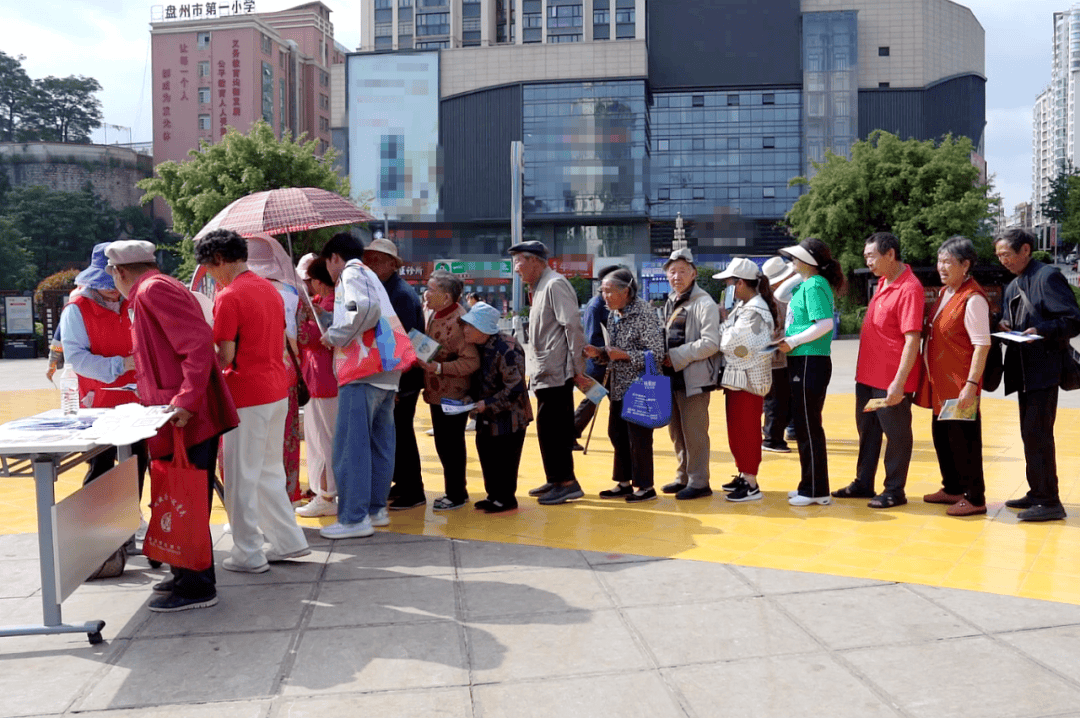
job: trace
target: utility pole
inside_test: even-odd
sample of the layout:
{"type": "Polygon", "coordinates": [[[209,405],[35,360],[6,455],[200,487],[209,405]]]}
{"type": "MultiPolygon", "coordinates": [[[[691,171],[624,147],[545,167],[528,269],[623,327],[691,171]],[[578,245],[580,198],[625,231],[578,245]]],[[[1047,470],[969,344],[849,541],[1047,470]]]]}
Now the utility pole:
{"type": "MultiPolygon", "coordinates": [[[[523,241],[522,208],[524,160],[524,144],[520,141],[513,141],[511,147],[511,247],[523,241]]],[[[512,307],[515,317],[515,324],[519,321],[518,314],[522,307],[522,281],[520,275],[512,271],[513,276],[512,307]]]]}

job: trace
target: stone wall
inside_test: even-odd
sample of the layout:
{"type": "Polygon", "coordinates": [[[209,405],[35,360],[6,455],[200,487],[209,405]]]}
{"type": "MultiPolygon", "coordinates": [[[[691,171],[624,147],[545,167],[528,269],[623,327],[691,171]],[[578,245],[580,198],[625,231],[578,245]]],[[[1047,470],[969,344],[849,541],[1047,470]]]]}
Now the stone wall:
{"type": "Polygon", "coordinates": [[[138,180],[153,176],[153,160],[151,156],[138,153],[130,149],[113,146],[34,142],[36,143],[0,143],[0,169],[14,186],[45,186],[54,191],[77,192],[89,181],[97,195],[102,197],[115,209],[138,205],[143,192],[134,185],[138,180]]]}

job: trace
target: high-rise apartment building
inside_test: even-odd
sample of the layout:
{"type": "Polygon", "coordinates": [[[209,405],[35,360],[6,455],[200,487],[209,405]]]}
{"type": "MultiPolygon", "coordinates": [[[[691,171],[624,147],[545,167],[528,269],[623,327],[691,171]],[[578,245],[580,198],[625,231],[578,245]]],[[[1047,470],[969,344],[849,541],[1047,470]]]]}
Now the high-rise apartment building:
{"type": "Polygon", "coordinates": [[[1052,182],[1059,172],[1059,166],[1056,158],[1053,103],[1054,99],[1051,88],[1047,87],[1037,98],[1033,109],[1032,124],[1032,201],[1034,226],[1041,226],[1047,222],[1042,213],[1042,205],[1049,198],[1052,182]]]}
{"type": "Polygon", "coordinates": [[[683,217],[688,244],[703,261],[722,262],[733,254],[769,253],[791,239],[777,226],[803,190],[788,180],[807,173],[829,150],[846,155],[854,142],[881,128],[905,138],[937,139],[947,133],[970,138],[979,164],[985,129],[984,30],[968,7],[943,0],[648,0],[362,0],[364,34],[360,52],[347,56],[347,145],[353,192],[373,194],[372,209],[387,221],[405,256],[421,263],[447,259],[470,275],[477,289],[509,280],[499,258],[509,241],[511,196],[510,153],[514,141],[524,144],[522,215],[525,235],[548,243],[561,269],[588,274],[594,266],[618,261],[636,267],[644,278],[663,275],[658,256],[669,253],[676,217],[683,217]]]}
{"type": "Polygon", "coordinates": [[[265,120],[279,137],[303,134],[317,141],[320,153],[332,145],[330,66],[344,62],[344,54],[334,43],[329,7],[317,1],[274,13],[244,12],[242,8],[253,9],[254,3],[235,3],[237,14],[218,14],[231,6],[200,2],[171,5],[151,23],[155,162],[186,159],[189,151],[198,148],[200,140],[215,142],[232,126],[245,133],[260,119],[265,120]]]}

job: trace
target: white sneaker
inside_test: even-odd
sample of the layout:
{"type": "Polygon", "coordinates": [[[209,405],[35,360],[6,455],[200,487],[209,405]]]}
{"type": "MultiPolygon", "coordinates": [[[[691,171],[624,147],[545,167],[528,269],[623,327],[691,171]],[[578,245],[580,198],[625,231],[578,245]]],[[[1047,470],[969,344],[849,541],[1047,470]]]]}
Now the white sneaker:
{"type": "Polygon", "coordinates": [[[800,495],[796,491],[795,495],[789,497],[788,503],[793,506],[808,506],[816,504],[823,505],[829,505],[831,502],[831,497],[828,495],[821,497],[808,497],[800,495]]]}
{"type": "Polygon", "coordinates": [[[252,567],[240,564],[230,557],[223,560],[222,567],[226,570],[243,573],[252,573],[250,574],[263,573],[269,571],[269,563],[267,562],[260,565],[252,567]]]}
{"type": "Polygon", "coordinates": [[[329,526],[323,527],[320,531],[320,535],[324,538],[335,540],[337,539],[360,538],[373,536],[374,532],[370,518],[366,516],[362,522],[350,524],[344,524],[339,521],[329,526]]]}
{"type": "Polygon", "coordinates": [[[476,431],[476,419],[470,419],[465,427],[465,431],[476,431]]]}
{"type": "Polygon", "coordinates": [[[797,490],[792,490],[787,493],[789,499],[793,498],[799,495],[797,490]]]}
{"type": "Polygon", "coordinates": [[[433,428],[428,430],[424,433],[428,436],[434,436],[435,431],[434,430],[433,428]]]}
{"type": "Polygon", "coordinates": [[[324,498],[321,494],[305,505],[295,508],[295,512],[297,516],[307,518],[326,516],[333,516],[337,515],[337,505],[335,500],[324,498]]]}
{"type": "Polygon", "coordinates": [[[224,534],[230,534],[232,533],[231,524],[227,523],[223,525],[223,529],[222,529],[224,534]]]}
{"type": "Polygon", "coordinates": [[[144,517],[141,516],[139,529],[135,532],[135,537],[137,541],[143,541],[145,537],[148,530],[148,524],[144,517]]]}
{"type": "Polygon", "coordinates": [[[280,562],[303,557],[311,554],[310,548],[306,547],[305,548],[285,553],[279,553],[272,549],[265,550],[265,556],[268,563],[280,562]]]}
{"type": "Polygon", "coordinates": [[[373,527],[384,527],[390,525],[390,520],[388,510],[385,506],[374,514],[370,514],[368,518],[373,527]]]}

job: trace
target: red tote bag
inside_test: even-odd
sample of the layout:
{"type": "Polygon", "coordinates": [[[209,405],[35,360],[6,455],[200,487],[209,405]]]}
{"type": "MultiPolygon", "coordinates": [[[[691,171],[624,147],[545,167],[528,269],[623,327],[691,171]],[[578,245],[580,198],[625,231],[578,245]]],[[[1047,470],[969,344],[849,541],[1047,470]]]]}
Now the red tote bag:
{"type": "Polygon", "coordinates": [[[151,462],[152,514],[143,546],[143,553],[148,558],[177,567],[200,571],[209,568],[213,562],[212,544],[208,527],[209,501],[206,470],[194,468],[187,457],[184,447],[182,429],[174,429],[174,451],[172,461],[156,460],[151,462]]]}

